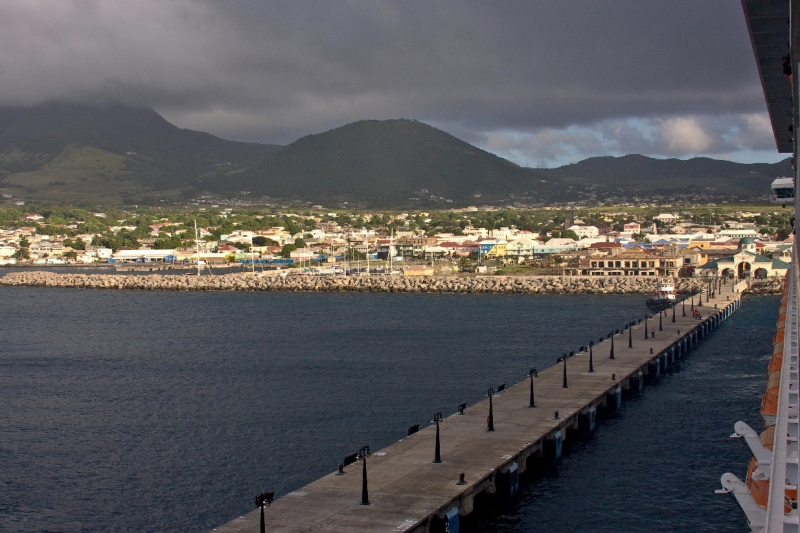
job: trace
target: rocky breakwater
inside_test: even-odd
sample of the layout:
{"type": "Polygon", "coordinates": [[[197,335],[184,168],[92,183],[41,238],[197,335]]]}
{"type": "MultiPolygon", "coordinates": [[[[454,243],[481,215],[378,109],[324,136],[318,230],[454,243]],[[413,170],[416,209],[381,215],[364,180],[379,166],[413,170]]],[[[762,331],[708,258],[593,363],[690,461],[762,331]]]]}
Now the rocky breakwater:
{"type": "MultiPolygon", "coordinates": [[[[657,279],[634,277],[559,277],[499,276],[453,277],[315,277],[298,275],[263,277],[241,274],[232,274],[216,276],[135,275],[77,274],[63,274],[47,272],[12,272],[0,278],[0,285],[13,286],[130,290],[176,290],[214,291],[218,290],[315,292],[476,293],[518,293],[527,294],[546,293],[569,294],[652,294],[656,291],[657,279]]],[[[696,292],[706,285],[701,280],[685,279],[677,281],[676,288],[679,293],[696,292]]]]}
{"type": "Polygon", "coordinates": [[[744,291],[744,293],[757,295],[770,294],[781,294],[783,291],[783,279],[771,279],[769,280],[757,281],[752,283],[749,288],[744,291]]]}

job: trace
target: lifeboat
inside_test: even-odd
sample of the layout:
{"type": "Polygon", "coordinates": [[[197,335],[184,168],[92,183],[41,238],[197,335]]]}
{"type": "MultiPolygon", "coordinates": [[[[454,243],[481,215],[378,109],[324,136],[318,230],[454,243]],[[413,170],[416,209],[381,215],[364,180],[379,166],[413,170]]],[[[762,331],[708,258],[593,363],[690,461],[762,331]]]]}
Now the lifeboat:
{"type": "Polygon", "coordinates": [[[762,397],[762,402],[760,412],[765,426],[771,426],[775,424],[777,411],[781,371],[770,372],[766,391],[762,397]]]}
{"type": "Polygon", "coordinates": [[[768,366],[768,373],[776,372],[781,370],[782,366],[783,354],[783,345],[784,344],[780,343],[774,346],[773,353],[772,357],[768,366]]]}

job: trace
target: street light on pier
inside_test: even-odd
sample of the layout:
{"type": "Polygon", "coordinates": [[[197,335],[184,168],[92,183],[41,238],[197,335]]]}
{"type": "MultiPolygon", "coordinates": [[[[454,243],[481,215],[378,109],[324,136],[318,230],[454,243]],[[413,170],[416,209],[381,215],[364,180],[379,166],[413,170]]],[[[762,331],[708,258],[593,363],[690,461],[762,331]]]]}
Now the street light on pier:
{"type": "Polygon", "coordinates": [[[529,407],[532,408],[537,407],[535,406],[534,391],[534,377],[538,377],[538,372],[536,367],[532,367],[529,371],[530,383],[530,390],[529,407]]]}
{"type": "Polygon", "coordinates": [[[592,373],[594,372],[593,363],[593,341],[590,341],[588,345],[589,347],[589,356],[590,354],[589,361],[589,372],[592,373]]]}
{"type": "Polygon", "coordinates": [[[433,420],[436,424],[435,454],[434,463],[441,463],[440,442],[440,429],[439,424],[443,419],[442,412],[438,412],[433,415],[433,420]]]}
{"type": "Polygon", "coordinates": [[[371,454],[368,444],[358,451],[357,458],[361,460],[363,465],[362,472],[362,496],[361,505],[370,505],[368,495],[367,472],[367,464],[366,457],[371,454]]]}
{"type": "Polygon", "coordinates": [[[609,337],[611,340],[610,354],[609,359],[615,359],[614,348],[614,338],[615,332],[612,331],[609,335],[609,337]]]}
{"type": "Polygon", "coordinates": [[[632,323],[630,323],[626,326],[629,330],[629,348],[632,348],[632,323]]]}
{"type": "Polygon", "coordinates": [[[567,355],[565,352],[562,356],[563,364],[563,381],[562,388],[568,388],[567,375],[567,355]]]}
{"type": "Polygon", "coordinates": [[[487,418],[487,431],[491,432],[495,431],[493,421],[493,404],[492,399],[495,392],[493,387],[490,387],[487,392],[487,396],[489,397],[489,414],[487,418]]]}
{"type": "Polygon", "coordinates": [[[676,315],[675,308],[676,304],[673,304],[672,307],[672,322],[675,323],[676,321],[676,315]]]}
{"type": "Polygon", "coordinates": [[[682,317],[686,317],[685,304],[685,298],[683,298],[682,301],[682,317]]]}
{"type": "Polygon", "coordinates": [[[267,492],[260,494],[256,496],[255,501],[256,506],[260,508],[260,533],[265,533],[265,526],[264,507],[270,505],[274,500],[274,491],[267,491],[267,492]]]}
{"type": "Polygon", "coordinates": [[[649,337],[648,328],[648,319],[650,318],[650,314],[646,314],[644,318],[645,318],[645,329],[644,327],[645,333],[644,337],[646,341],[649,337]]]}
{"type": "Polygon", "coordinates": [[[659,312],[659,331],[663,331],[663,326],[662,322],[663,314],[662,312],[659,312]]]}

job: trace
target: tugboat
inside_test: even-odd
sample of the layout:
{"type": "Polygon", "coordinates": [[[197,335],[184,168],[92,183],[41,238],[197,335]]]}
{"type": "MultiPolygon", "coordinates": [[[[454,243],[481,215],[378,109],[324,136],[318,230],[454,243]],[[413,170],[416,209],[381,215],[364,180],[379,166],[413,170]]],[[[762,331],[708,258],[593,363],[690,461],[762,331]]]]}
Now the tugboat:
{"type": "Polygon", "coordinates": [[[660,279],[657,286],[658,294],[656,297],[650,298],[646,301],[646,305],[653,311],[662,311],[671,307],[677,302],[675,292],[675,285],[673,281],[666,279],[660,279]]]}

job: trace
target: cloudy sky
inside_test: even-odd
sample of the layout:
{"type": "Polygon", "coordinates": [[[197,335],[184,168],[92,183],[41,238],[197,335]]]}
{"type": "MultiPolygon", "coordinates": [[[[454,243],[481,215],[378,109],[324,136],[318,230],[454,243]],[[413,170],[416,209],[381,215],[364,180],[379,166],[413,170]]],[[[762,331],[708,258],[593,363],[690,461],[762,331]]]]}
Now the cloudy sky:
{"type": "Polygon", "coordinates": [[[151,106],[175,124],[232,139],[285,144],[300,137],[363,119],[415,118],[523,165],[555,166],[593,156],[641,153],[658,157],[690,157],[697,154],[748,162],[781,160],[775,149],[740,3],[734,0],[584,1],[565,0],[504,2],[370,0],[366,1],[162,0],[0,0],[0,104],[35,104],[46,100],[119,101],[151,106]]]}

